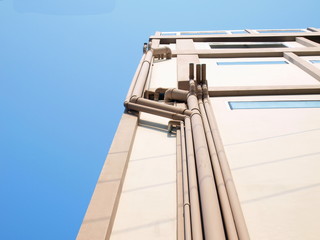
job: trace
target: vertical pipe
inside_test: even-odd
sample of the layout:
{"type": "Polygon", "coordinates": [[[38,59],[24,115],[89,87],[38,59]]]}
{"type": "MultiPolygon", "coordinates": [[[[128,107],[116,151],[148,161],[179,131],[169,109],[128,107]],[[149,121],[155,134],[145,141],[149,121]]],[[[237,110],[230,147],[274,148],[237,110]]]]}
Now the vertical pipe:
{"type": "Polygon", "coordinates": [[[153,54],[152,50],[149,50],[146,54],[145,58],[142,64],[140,72],[137,78],[137,80],[134,88],[132,92],[132,96],[142,97],[140,96],[142,96],[146,81],[149,72],[151,60],[152,60],[153,54]]]}
{"type": "Polygon", "coordinates": [[[204,232],[205,239],[225,239],[224,230],[221,215],[217,193],[213,174],[211,164],[211,162],[207,146],[205,135],[203,128],[202,119],[198,109],[197,97],[194,95],[190,95],[187,100],[189,109],[195,113],[191,117],[192,132],[194,139],[194,145],[196,156],[196,161],[198,177],[200,195],[202,212],[204,232]]]}
{"type": "Polygon", "coordinates": [[[212,136],[208,120],[206,114],[204,105],[202,99],[199,99],[199,104],[200,110],[203,120],[204,127],[210,155],[211,159],[212,166],[214,173],[219,199],[220,204],[225,227],[226,231],[227,239],[230,240],[237,240],[238,238],[229,201],[225,186],[224,180],[222,174],[220,165],[212,136]]]}
{"type": "Polygon", "coordinates": [[[206,96],[204,100],[205,108],[208,118],[211,129],[211,131],[215,144],[223,176],[228,196],[236,227],[238,235],[240,240],[246,240],[250,239],[243,214],[238,196],[236,190],[233,180],[230,168],[226,156],[221,138],[211,105],[208,97],[206,96]]]}
{"type": "Polygon", "coordinates": [[[177,135],[177,139],[179,137],[182,139],[180,140],[181,146],[181,151],[182,169],[183,189],[183,199],[184,219],[184,227],[185,233],[184,231],[185,240],[192,240],[191,224],[190,213],[190,207],[189,192],[188,173],[187,164],[186,153],[185,132],[184,125],[183,121],[181,121],[180,126],[180,135],[181,136],[177,135]]]}
{"type": "MultiPolygon", "coordinates": [[[[209,154],[201,116],[199,111],[198,100],[196,96],[194,91],[191,91],[195,85],[194,80],[190,79],[190,94],[187,99],[188,107],[193,113],[191,117],[192,134],[193,134],[197,170],[200,195],[200,199],[202,212],[203,226],[205,239],[215,240],[216,239],[220,240],[225,239],[225,235],[219,204],[214,178],[212,170],[210,157],[209,154]]],[[[197,69],[197,77],[200,81],[200,65],[197,69]]],[[[192,65],[189,66],[192,68],[192,65]]]]}
{"type": "Polygon", "coordinates": [[[142,56],[142,57],[140,61],[137,69],[132,80],[130,87],[127,94],[126,99],[125,101],[129,102],[131,95],[132,97],[132,92],[136,84],[136,82],[141,70],[141,67],[145,58],[146,54],[144,53],[142,56]]]}
{"type": "Polygon", "coordinates": [[[177,171],[176,169],[177,174],[176,174],[177,194],[177,240],[183,240],[185,239],[184,232],[184,209],[183,188],[183,183],[182,162],[182,148],[180,134],[181,136],[181,130],[177,128],[176,139],[176,147],[177,152],[176,159],[176,163],[177,171]]]}
{"type": "Polygon", "coordinates": [[[196,167],[194,155],[193,140],[191,128],[191,124],[190,117],[186,117],[185,120],[186,147],[187,151],[187,166],[188,170],[189,190],[190,199],[191,213],[192,235],[192,240],[202,240],[203,238],[202,232],[201,217],[199,199],[197,179],[196,167]]]}

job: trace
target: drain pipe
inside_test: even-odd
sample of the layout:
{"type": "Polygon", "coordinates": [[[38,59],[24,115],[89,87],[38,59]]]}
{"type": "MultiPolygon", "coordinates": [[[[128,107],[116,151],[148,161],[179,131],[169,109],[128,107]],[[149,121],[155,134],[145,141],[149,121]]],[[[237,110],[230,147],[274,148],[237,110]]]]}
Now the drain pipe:
{"type": "Polygon", "coordinates": [[[185,119],[185,129],[186,139],[187,161],[188,174],[189,188],[189,192],[191,209],[192,239],[195,240],[203,240],[202,226],[201,213],[200,209],[199,196],[197,178],[196,166],[195,159],[192,133],[190,117],[187,116],[185,119]]]}
{"type": "Polygon", "coordinates": [[[130,102],[142,105],[160,109],[164,110],[181,114],[190,115],[192,114],[192,112],[186,108],[182,108],[175,106],[170,105],[161,103],[147,99],[140,97],[132,96],[130,100],[130,102]]]}
{"type": "MultiPolygon", "coordinates": [[[[224,181],[229,200],[230,205],[232,212],[235,224],[239,239],[244,240],[248,240],[250,239],[249,235],[243,214],[238,196],[236,190],[234,183],[229,165],[226,156],[221,138],[212,108],[210,102],[209,98],[207,93],[204,96],[204,104],[211,130],[211,132],[215,145],[224,181]]],[[[204,91],[207,92],[207,87],[205,84],[204,91]]]]}
{"type": "MultiPolygon", "coordinates": [[[[176,177],[176,195],[177,201],[176,208],[177,206],[176,217],[177,218],[176,225],[176,240],[185,240],[185,234],[184,209],[183,188],[182,163],[182,149],[180,137],[179,137],[181,133],[180,126],[180,121],[178,124],[174,123],[172,125],[171,121],[172,122],[171,120],[168,125],[168,131],[171,132],[173,128],[174,124],[176,124],[176,177]]],[[[176,119],[172,121],[176,122],[176,119]]]]}
{"type": "Polygon", "coordinates": [[[170,119],[183,121],[185,117],[185,115],[180,114],[167,111],[150,107],[137,104],[129,102],[130,103],[126,103],[127,110],[128,109],[136,111],[140,111],[156,115],[167,118],[171,118],[170,119]]]}
{"type": "Polygon", "coordinates": [[[227,239],[232,240],[238,240],[238,237],[230,205],[228,196],[226,190],[224,181],[219,161],[217,154],[216,149],[212,136],[204,104],[202,99],[207,97],[208,91],[203,91],[203,89],[207,89],[206,84],[206,66],[204,63],[202,66],[202,87],[200,87],[201,94],[198,100],[199,105],[201,114],[203,119],[204,128],[209,150],[211,158],[212,167],[213,169],[216,182],[216,185],[219,197],[222,214],[226,231],[227,239]]]}
{"type": "MultiPolygon", "coordinates": [[[[141,111],[158,115],[164,117],[170,118],[176,120],[184,120],[184,114],[189,115],[192,113],[188,109],[184,109],[169,105],[163,104],[146,99],[140,98],[143,94],[144,89],[146,81],[150,68],[150,64],[153,56],[159,54],[165,54],[167,58],[171,58],[171,52],[170,48],[166,47],[160,48],[153,48],[146,53],[143,59],[139,73],[137,75],[136,83],[132,85],[132,90],[131,97],[127,96],[125,103],[124,101],[125,108],[137,111],[141,111]]],[[[129,89],[129,93],[131,92],[129,89]]]]}
{"type": "Polygon", "coordinates": [[[137,81],[137,79],[140,73],[142,65],[144,61],[146,54],[145,52],[142,56],[141,60],[140,60],[139,64],[132,81],[125,100],[127,102],[129,101],[131,96],[132,96],[132,93],[137,81]]]}
{"type": "Polygon", "coordinates": [[[153,52],[153,54],[155,57],[163,59],[165,56],[167,59],[171,59],[172,55],[171,49],[169,47],[165,46],[166,47],[154,47],[151,49],[153,52]]]}
{"type": "Polygon", "coordinates": [[[145,86],[146,79],[147,79],[150,67],[150,64],[153,56],[153,52],[154,51],[150,50],[148,51],[147,51],[146,55],[142,63],[140,72],[139,73],[137,78],[136,83],[133,89],[131,97],[132,96],[134,96],[141,97],[145,86]]]}
{"type": "Polygon", "coordinates": [[[188,172],[187,167],[186,146],[185,131],[184,127],[184,123],[185,122],[181,121],[180,126],[180,135],[181,153],[182,167],[183,187],[183,199],[184,219],[184,232],[185,240],[192,240],[191,224],[190,213],[190,206],[189,193],[188,172]]]}
{"type": "Polygon", "coordinates": [[[170,102],[168,101],[175,100],[185,102],[186,102],[189,92],[187,91],[173,88],[169,88],[171,89],[166,90],[164,97],[165,102],[170,102]]]}
{"type": "MultiPolygon", "coordinates": [[[[198,101],[195,91],[194,70],[194,65],[190,63],[190,93],[187,100],[188,107],[193,113],[191,116],[192,131],[194,139],[194,146],[196,155],[196,159],[197,169],[201,203],[203,224],[204,233],[205,239],[215,240],[216,239],[220,240],[225,239],[225,235],[219,204],[214,178],[211,165],[211,162],[207,146],[206,139],[203,127],[202,118],[199,110],[198,101]]],[[[197,65],[197,70],[198,68],[197,75],[200,73],[200,65],[197,65]]]]}

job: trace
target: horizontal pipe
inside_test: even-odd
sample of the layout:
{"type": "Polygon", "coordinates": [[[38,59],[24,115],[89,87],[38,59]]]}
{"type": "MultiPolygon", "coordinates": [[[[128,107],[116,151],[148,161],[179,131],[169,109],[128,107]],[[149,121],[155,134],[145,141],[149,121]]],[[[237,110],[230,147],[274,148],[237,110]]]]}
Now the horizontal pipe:
{"type": "Polygon", "coordinates": [[[180,120],[183,121],[185,117],[185,115],[184,115],[163,110],[154,108],[148,106],[140,105],[135,103],[127,102],[126,105],[127,109],[132,110],[144,112],[156,115],[167,118],[176,120],[180,120]]]}
{"type": "Polygon", "coordinates": [[[218,128],[214,115],[210,102],[209,97],[204,99],[205,108],[208,118],[212,134],[215,144],[218,157],[226,188],[229,199],[230,204],[234,219],[239,239],[244,240],[248,240],[250,239],[249,235],[243,214],[238,196],[236,190],[228,162],[218,128]]]}
{"type": "Polygon", "coordinates": [[[189,191],[191,210],[191,215],[192,237],[193,240],[203,240],[202,228],[202,224],[200,207],[199,196],[197,179],[196,166],[194,154],[193,140],[191,126],[191,122],[190,117],[186,117],[185,120],[186,147],[187,153],[188,180],[189,184],[189,191]]]}
{"type": "Polygon", "coordinates": [[[178,135],[177,136],[178,139],[180,137],[181,153],[182,167],[182,174],[183,192],[183,196],[184,216],[185,236],[185,240],[191,240],[192,238],[191,226],[190,211],[189,189],[188,176],[187,162],[186,153],[186,148],[185,133],[184,124],[185,123],[181,122],[180,127],[180,136],[178,135]]]}
{"type": "Polygon", "coordinates": [[[187,91],[173,88],[169,88],[171,89],[166,90],[164,97],[164,100],[167,101],[175,100],[177,101],[181,101],[185,102],[187,99],[188,94],[189,92],[187,91]]]}
{"type": "Polygon", "coordinates": [[[131,96],[130,102],[143,105],[168,111],[181,114],[190,115],[193,113],[189,110],[185,108],[182,108],[166,104],[139,97],[133,96],[132,98],[131,96]]]}

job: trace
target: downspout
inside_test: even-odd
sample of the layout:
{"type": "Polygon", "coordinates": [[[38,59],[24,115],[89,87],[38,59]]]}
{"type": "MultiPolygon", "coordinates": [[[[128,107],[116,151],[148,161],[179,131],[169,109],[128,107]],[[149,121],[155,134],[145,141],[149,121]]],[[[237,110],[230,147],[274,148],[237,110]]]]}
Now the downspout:
{"type": "Polygon", "coordinates": [[[146,55],[145,51],[140,61],[137,69],[133,78],[133,80],[128,91],[125,101],[128,102],[130,99],[132,95],[133,90],[136,84],[138,76],[139,76],[141,69],[143,63],[146,55]]]}
{"type": "Polygon", "coordinates": [[[199,110],[198,101],[195,91],[194,70],[194,65],[190,63],[190,93],[187,99],[188,107],[193,113],[191,116],[192,131],[194,139],[194,146],[196,155],[196,159],[200,197],[202,212],[203,226],[205,239],[215,240],[216,239],[220,240],[225,239],[225,235],[219,204],[214,178],[211,165],[211,162],[207,146],[206,139],[203,127],[202,118],[199,110]]]}
{"type": "MultiPolygon", "coordinates": [[[[180,127],[180,122],[177,124],[175,123],[176,129],[176,182],[176,193],[177,203],[176,220],[177,218],[176,225],[177,230],[176,233],[176,239],[179,240],[185,240],[185,228],[184,207],[184,199],[183,194],[184,196],[183,183],[182,162],[182,148],[180,136],[181,132],[180,127]]],[[[171,132],[173,128],[174,125],[173,125],[171,120],[168,125],[168,131],[171,132]]],[[[176,122],[178,121],[173,120],[176,122]]]]}
{"type": "Polygon", "coordinates": [[[206,85],[206,66],[204,63],[202,66],[202,80],[201,78],[202,87],[200,87],[201,94],[198,99],[201,115],[202,115],[205,132],[211,159],[212,166],[216,182],[216,185],[218,192],[220,204],[222,211],[222,215],[226,231],[227,239],[232,240],[237,240],[238,237],[233,217],[230,205],[228,196],[226,190],[224,180],[222,174],[221,169],[214,142],[212,136],[210,127],[205,109],[205,107],[202,99],[207,98],[208,93],[206,85]]]}
{"type": "Polygon", "coordinates": [[[190,207],[189,191],[188,174],[187,164],[186,149],[186,143],[185,134],[184,123],[185,122],[181,121],[180,126],[180,135],[181,153],[182,167],[183,187],[183,199],[184,219],[184,232],[185,240],[192,240],[191,224],[190,207]]]}
{"type": "Polygon", "coordinates": [[[192,237],[193,240],[203,240],[202,228],[201,211],[200,209],[199,196],[197,179],[196,164],[194,154],[194,150],[192,133],[190,117],[187,116],[185,119],[185,129],[186,139],[187,161],[188,173],[189,187],[189,191],[191,210],[191,215],[192,237]]]}
{"type": "MultiPolygon", "coordinates": [[[[205,108],[210,126],[211,132],[215,145],[221,169],[225,184],[226,190],[228,195],[229,201],[233,216],[238,235],[239,239],[244,240],[248,240],[250,239],[241,207],[234,183],[229,165],[226,156],[221,138],[212,108],[210,102],[209,98],[207,93],[204,96],[204,102],[205,108]]],[[[207,88],[206,83],[204,86],[204,91],[207,92],[207,88]]]]}

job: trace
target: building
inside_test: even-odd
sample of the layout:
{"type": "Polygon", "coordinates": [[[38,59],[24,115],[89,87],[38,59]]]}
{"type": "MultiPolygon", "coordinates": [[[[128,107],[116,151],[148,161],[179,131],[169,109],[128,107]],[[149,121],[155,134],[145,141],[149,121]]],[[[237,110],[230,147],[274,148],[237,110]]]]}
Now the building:
{"type": "Polygon", "coordinates": [[[78,239],[140,239],[259,239],[319,239],[320,231],[320,29],[316,28],[301,29],[182,32],[156,32],[144,46],[143,56],[134,77],[125,102],[126,111],[123,115],[78,235],[78,239]]]}

